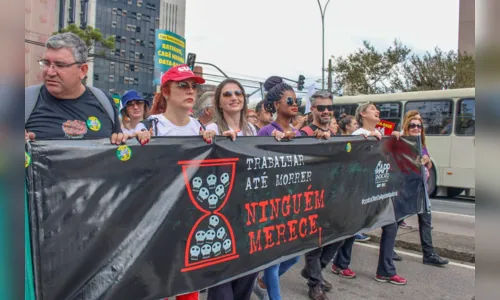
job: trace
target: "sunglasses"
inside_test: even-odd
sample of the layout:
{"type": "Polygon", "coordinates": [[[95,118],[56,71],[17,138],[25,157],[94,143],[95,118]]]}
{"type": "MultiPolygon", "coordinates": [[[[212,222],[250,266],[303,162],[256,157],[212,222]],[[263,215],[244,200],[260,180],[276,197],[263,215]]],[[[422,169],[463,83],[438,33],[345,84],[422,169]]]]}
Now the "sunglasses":
{"type": "Polygon", "coordinates": [[[194,82],[195,83],[189,84],[188,82],[182,81],[180,82],[178,82],[177,85],[180,89],[187,90],[191,88],[195,91],[198,85],[198,84],[194,82]]]}
{"type": "Polygon", "coordinates": [[[237,90],[233,91],[227,91],[222,94],[224,98],[225,97],[232,97],[234,92],[235,97],[236,96],[239,97],[243,95],[243,92],[240,90],[237,90]]]}
{"type": "Polygon", "coordinates": [[[140,100],[135,100],[127,102],[126,106],[128,107],[132,107],[136,105],[139,106],[144,104],[144,101],[140,100]]]}
{"type": "Polygon", "coordinates": [[[292,106],[295,102],[296,103],[298,107],[299,106],[301,105],[302,101],[300,98],[296,99],[291,98],[293,97],[289,97],[286,99],[286,103],[288,106],[292,106]]]}
{"type": "Polygon", "coordinates": [[[417,124],[411,123],[409,126],[410,129],[416,129],[414,128],[422,129],[422,125],[421,124],[417,124]]]}
{"type": "Polygon", "coordinates": [[[315,105],[317,106],[313,106],[320,112],[322,112],[326,110],[327,108],[329,112],[333,112],[333,105],[315,105]]]}

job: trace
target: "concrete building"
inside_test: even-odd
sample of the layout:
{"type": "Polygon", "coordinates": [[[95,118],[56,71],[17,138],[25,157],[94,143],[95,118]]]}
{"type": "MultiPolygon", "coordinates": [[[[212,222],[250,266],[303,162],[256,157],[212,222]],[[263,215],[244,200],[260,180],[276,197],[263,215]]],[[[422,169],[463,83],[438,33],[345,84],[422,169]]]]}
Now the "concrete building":
{"type": "Polygon", "coordinates": [[[459,15],[459,29],[458,48],[459,52],[468,54],[475,55],[475,0],[460,0],[459,15]]]}

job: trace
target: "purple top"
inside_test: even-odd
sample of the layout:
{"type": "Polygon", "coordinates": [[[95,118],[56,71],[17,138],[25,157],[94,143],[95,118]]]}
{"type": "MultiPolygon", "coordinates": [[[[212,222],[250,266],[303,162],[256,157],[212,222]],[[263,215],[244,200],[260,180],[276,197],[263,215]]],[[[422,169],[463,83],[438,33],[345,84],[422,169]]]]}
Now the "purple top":
{"type": "Polygon", "coordinates": [[[423,147],[422,150],[422,156],[426,155],[430,157],[429,153],[426,147],[423,147]]]}
{"type": "MultiPolygon", "coordinates": [[[[277,123],[273,121],[272,123],[260,129],[257,135],[258,136],[272,136],[273,129],[278,131],[283,132],[283,130],[281,126],[277,123]]],[[[292,130],[295,134],[295,136],[301,136],[301,133],[296,129],[292,127],[292,130]]]]}

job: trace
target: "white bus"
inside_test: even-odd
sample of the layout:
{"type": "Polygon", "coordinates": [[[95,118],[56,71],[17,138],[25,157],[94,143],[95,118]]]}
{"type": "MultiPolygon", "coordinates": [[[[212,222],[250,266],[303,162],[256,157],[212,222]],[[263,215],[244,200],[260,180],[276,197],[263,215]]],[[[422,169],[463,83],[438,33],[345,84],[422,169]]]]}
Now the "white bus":
{"type": "Polygon", "coordinates": [[[444,90],[385,94],[352,96],[342,96],[334,98],[334,113],[338,121],[342,112],[352,116],[360,103],[373,102],[380,112],[380,119],[396,123],[396,130],[400,131],[400,127],[405,113],[410,110],[418,110],[423,119],[428,149],[434,166],[429,179],[429,192],[431,196],[439,195],[454,197],[465,191],[467,195],[474,194],[475,184],[475,88],[444,90]]]}

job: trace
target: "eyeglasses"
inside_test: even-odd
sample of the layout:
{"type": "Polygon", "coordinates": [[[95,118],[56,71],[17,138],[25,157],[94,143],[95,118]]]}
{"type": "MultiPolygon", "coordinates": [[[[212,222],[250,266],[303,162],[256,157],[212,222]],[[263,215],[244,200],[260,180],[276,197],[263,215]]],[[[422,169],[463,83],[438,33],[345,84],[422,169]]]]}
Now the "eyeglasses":
{"type": "Polygon", "coordinates": [[[240,90],[237,90],[233,91],[227,91],[222,94],[224,98],[225,97],[232,97],[234,92],[235,97],[236,96],[239,97],[243,95],[243,92],[240,90]]]}
{"type": "Polygon", "coordinates": [[[77,61],[72,63],[56,62],[52,63],[47,60],[43,59],[39,61],[38,62],[42,70],[46,70],[53,66],[56,70],[70,67],[74,65],[80,64],[84,63],[77,61]]]}
{"type": "Polygon", "coordinates": [[[294,99],[292,97],[288,97],[286,100],[286,104],[289,106],[291,106],[295,103],[296,103],[298,107],[299,106],[301,105],[302,101],[300,98],[294,99]]]}
{"type": "Polygon", "coordinates": [[[416,129],[414,128],[422,129],[422,125],[421,124],[417,124],[411,123],[409,126],[410,129],[416,129]]]}
{"type": "Polygon", "coordinates": [[[185,81],[180,81],[182,82],[178,82],[177,85],[180,89],[187,90],[189,90],[191,88],[196,91],[198,84],[194,82],[191,84],[185,81]]]}
{"type": "Polygon", "coordinates": [[[135,100],[127,102],[126,106],[128,107],[132,107],[136,105],[139,106],[143,105],[144,103],[144,101],[140,100],[135,100]]]}
{"type": "Polygon", "coordinates": [[[333,112],[333,105],[315,105],[317,106],[313,106],[320,112],[322,112],[326,110],[327,109],[329,110],[327,111],[333,112]]]}

